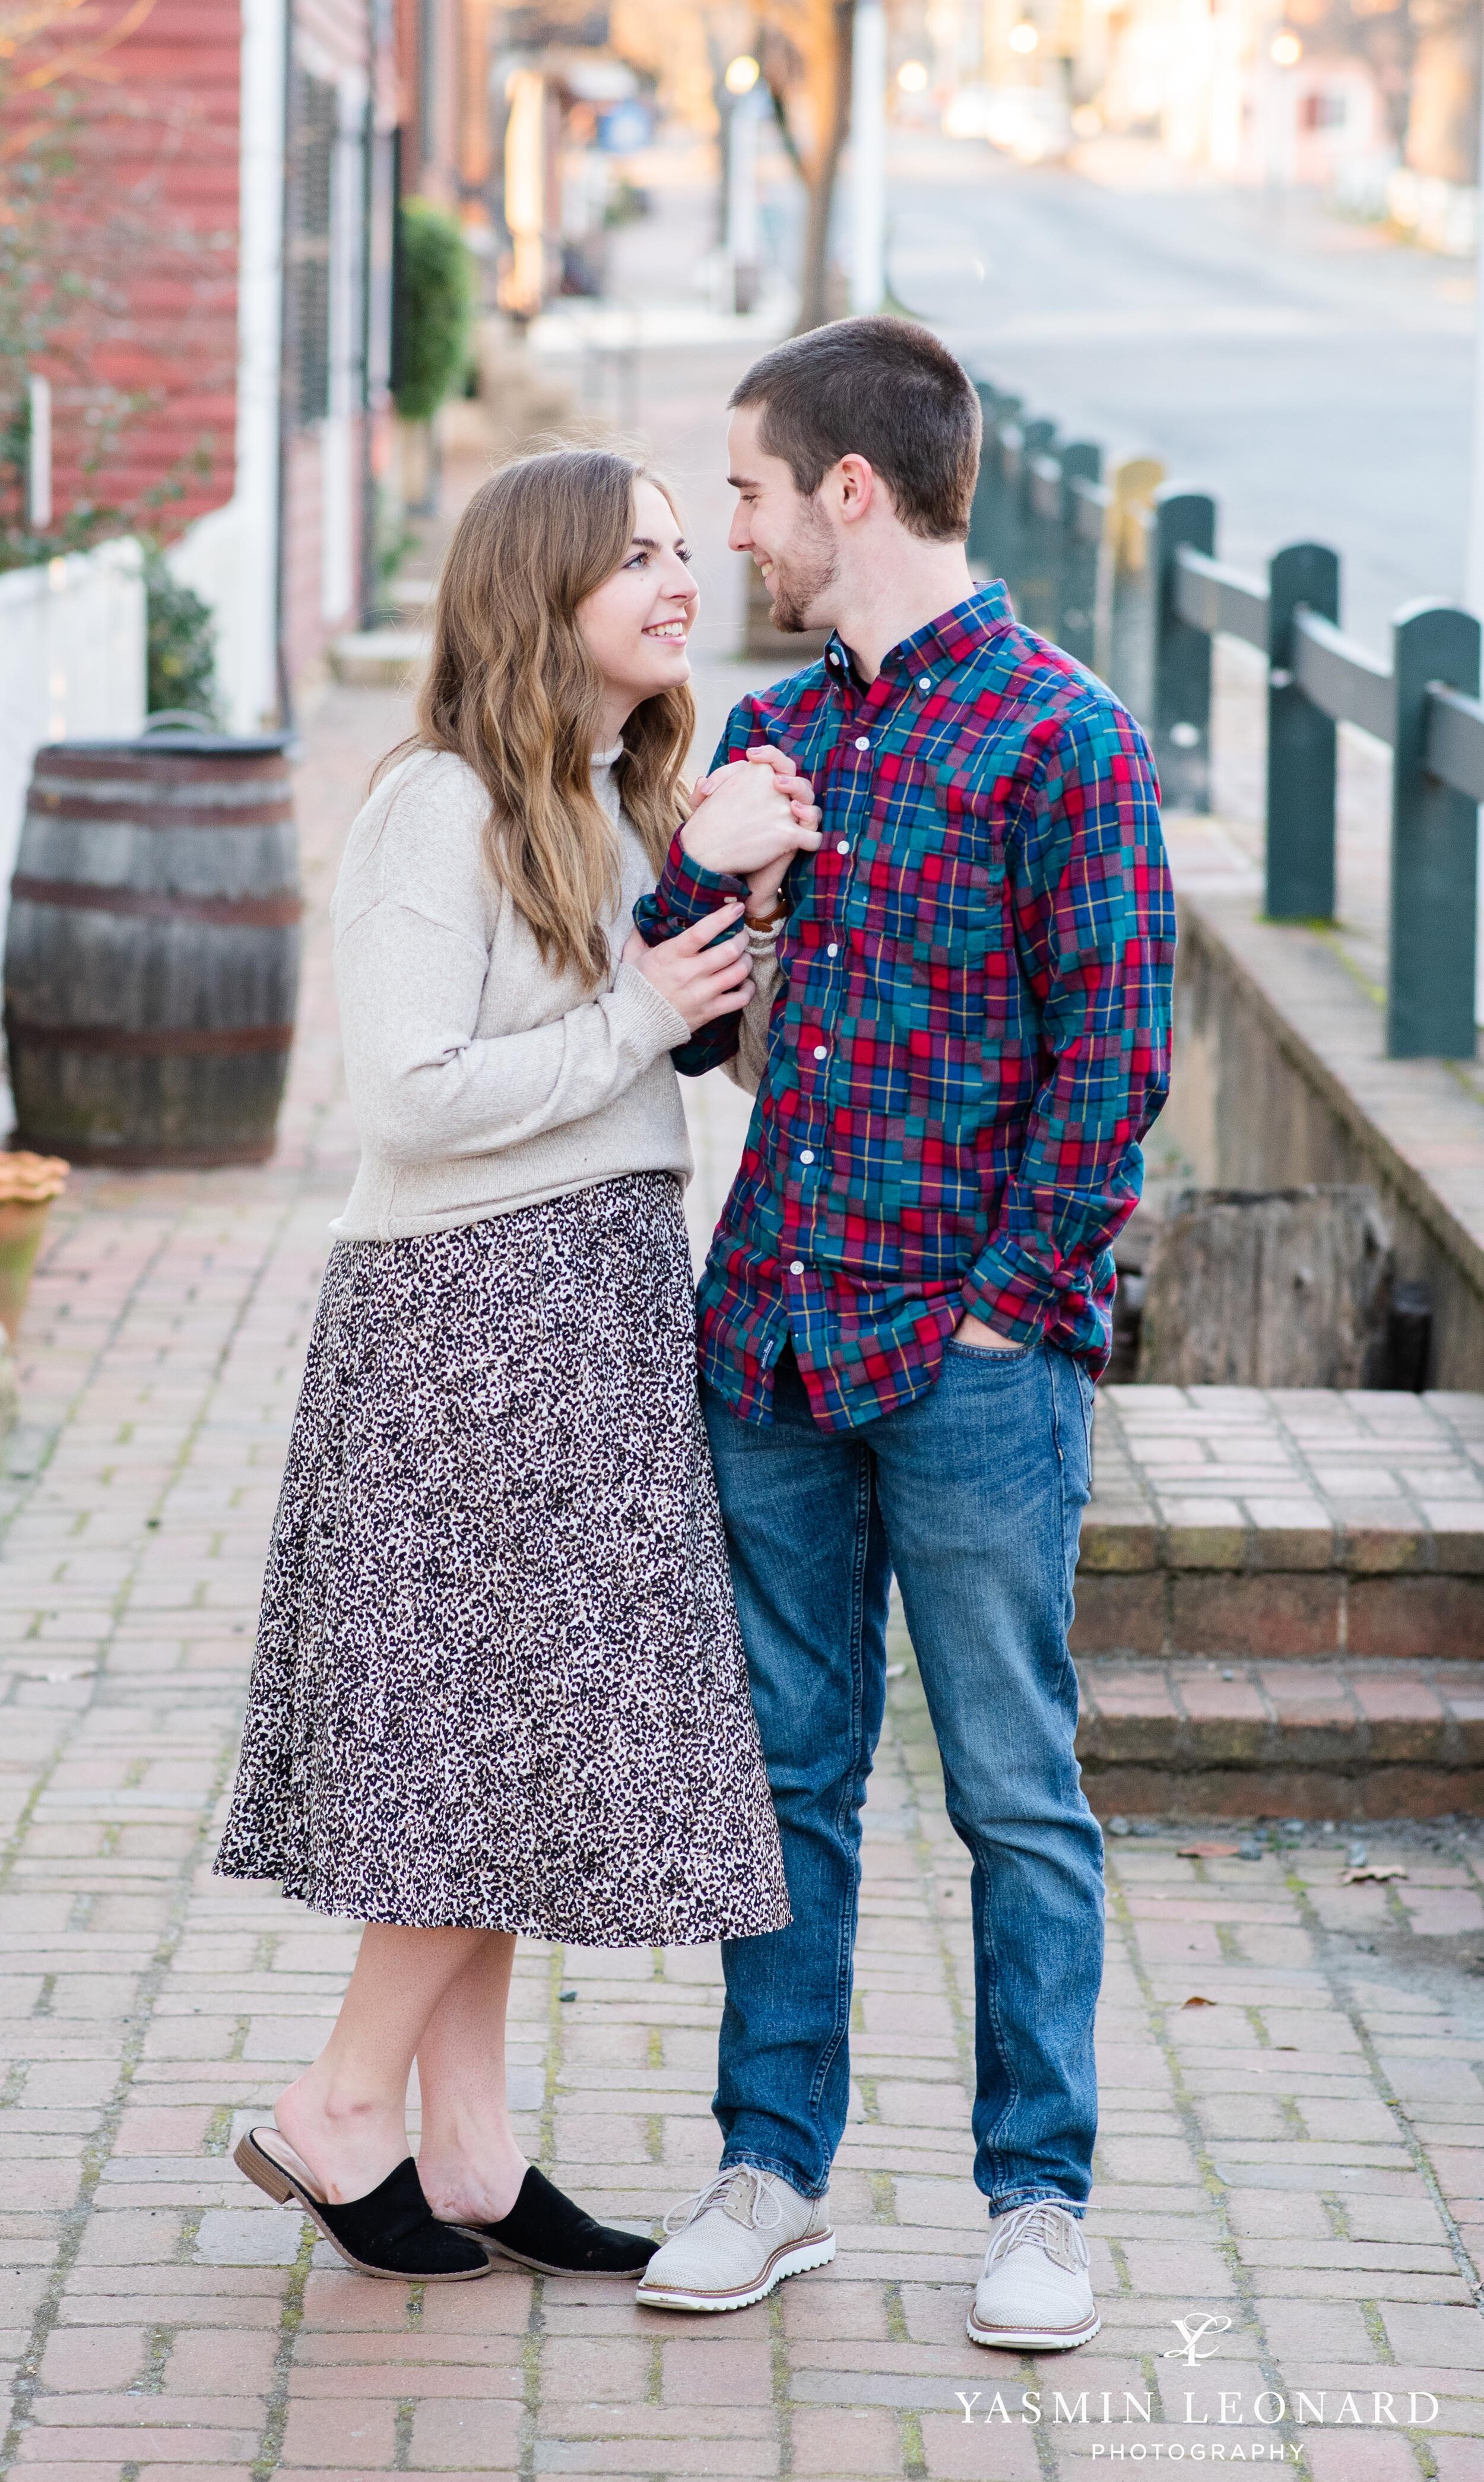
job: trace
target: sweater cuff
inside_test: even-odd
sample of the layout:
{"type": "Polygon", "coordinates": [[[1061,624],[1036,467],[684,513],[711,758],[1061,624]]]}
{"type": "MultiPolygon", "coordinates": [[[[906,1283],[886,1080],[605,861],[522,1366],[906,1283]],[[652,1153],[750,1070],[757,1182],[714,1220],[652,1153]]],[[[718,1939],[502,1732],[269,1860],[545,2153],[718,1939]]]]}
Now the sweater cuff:
{"type": "Polygon", "coordinates": [[[652,1039],[654,1058],[689,1043],[692,1031],[687,1021],[637,966],[623,961],[613,986],[613,997],[622,1003],[623,1015],[632,1018],[643,1040],[652,1039]]]}

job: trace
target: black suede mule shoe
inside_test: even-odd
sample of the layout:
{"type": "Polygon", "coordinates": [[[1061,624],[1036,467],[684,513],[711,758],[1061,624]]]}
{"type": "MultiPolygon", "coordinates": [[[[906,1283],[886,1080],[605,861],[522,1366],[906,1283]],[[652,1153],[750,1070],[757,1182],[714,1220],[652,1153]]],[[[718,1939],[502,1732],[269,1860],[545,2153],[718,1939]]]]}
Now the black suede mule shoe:
{"type": "Polygon", "coordinates": [[[548,2180],[536,2166],[528,2167],[515,2205],[507,2216],[492,2224],[459,2224],[455,2229],[470,2235],[498,2256],[543,2273],[633,2279],[641,2275],[659,2244],[625,2231],[600,2225],[548,2180]]]}
{"type": "Polygon", "coordinates": [[[435,2220],[425,2197],[413,2159],[410,2155],[375,2189],[360,2199],[334,2205],[319,2194],[305,2166],[276,2128],[256,2128],[243,2136],[233,2159],[248,2178],[279,2204],[297,2203],[351,2268],[369,2276],[420,2283],[464,2281],[489,2274],[491,2262],[486,2250],[464,2232],[435,2220]]]}

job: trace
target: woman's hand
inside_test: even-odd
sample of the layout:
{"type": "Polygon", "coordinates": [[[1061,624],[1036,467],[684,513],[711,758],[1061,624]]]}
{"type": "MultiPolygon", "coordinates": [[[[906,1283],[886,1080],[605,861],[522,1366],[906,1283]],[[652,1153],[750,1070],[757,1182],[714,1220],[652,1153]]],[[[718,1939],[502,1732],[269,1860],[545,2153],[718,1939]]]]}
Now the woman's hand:
{"type": "Polygon", "coordinates": [[[732,899],[701,921],[658,946],[649,946],[636,929],[623,949],[623,961],[639,970],[685,1020],[693,1033],[715,1018],[743,1010],[754,995],[747,932],[740,929],[742,903],[732,899]],[[730,929],[735,936],[720,937],[730,929]]]}
{"type": "Polygon", "coordinates": [[[754,880],[754,873],[773,873],[772,885],[776,888],[797,852],[818,850],[820,813],[809,783],[786,754],[768,744],[747,753],[747,763],[730,762],[696,785],[694,798],[697,805],[681,835],[682,850],[702,867],[754,880]]]}

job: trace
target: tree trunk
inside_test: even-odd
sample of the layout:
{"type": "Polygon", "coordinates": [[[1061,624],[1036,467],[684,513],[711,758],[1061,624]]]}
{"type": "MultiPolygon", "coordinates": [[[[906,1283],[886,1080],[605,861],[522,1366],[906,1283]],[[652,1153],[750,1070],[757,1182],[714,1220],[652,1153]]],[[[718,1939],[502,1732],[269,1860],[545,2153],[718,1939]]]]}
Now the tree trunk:
{"type": "Polygon", "coordinates": [[[1426,0],[1426,6],[1414,5],[1411,15],[1416,34],[1405,161],[1412,171],[1462,186],[1472,184],[1478,176],[1479,88],[1479,30],[1476,8],[1457,0],[1426,0]]]}
{"type": "Polygon", "coordinates": [[[808,214],[801,285],[801,304],[796,333],[824,324],[832,316],[828,285],[832,218],[838,169],[849,129],[855,0],[834,0],[829,9],[831,40],[811,97],[817,123],[807,158],[808,214]]]}
{"type": "Polygon", "coordinates": [[[1269,1192],[1192,1191],[1182,1195],[1155,1239],[1144,1303],[1137,1378],[1144,1383],[1332,1389],[1385,1385],[1385,1336],[1392,1271],[1391,1243],[1374,1192],[1365,1187],[1312,1187],[1269,1192]]]}

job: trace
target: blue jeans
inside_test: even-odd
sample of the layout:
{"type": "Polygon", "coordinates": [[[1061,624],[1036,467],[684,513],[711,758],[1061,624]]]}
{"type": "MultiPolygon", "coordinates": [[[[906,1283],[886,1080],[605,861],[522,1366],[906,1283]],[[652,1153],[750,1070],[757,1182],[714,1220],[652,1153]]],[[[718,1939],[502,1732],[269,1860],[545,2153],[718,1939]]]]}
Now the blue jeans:
{"type": "Polygon", "coordinates": [[[1088,2197],[1098,2104],[1092,2030],[1102,1967],[1101,1836],[1082,1792],[1074,1752],[1077,1684],[1067,1648],[1080,1512],[1088,1496],[1092,1386],[1077,1363],[1045,1344],[1002,1355],[949,1343],[941,1378],[928,1394],[846,1434],[816,1428],[792,1353],[779,1366],[772,1427],[744,1423],[709,1386],[705,1407],[754,1697],[778,1813],[794,1919],[789,1929],[723,1945],[727,1990],[715,2106],[727,2163],[756,2163],[810,2198],[823,2192],[845,2123],[861,1808],[884,1712],[888,1588],[894,1571],[943,1764],[948,1818],[970,1854],[976,1999],[975,2180],[994,2213],[1045,2198],[1080,2209],[1088,2197]]]}

